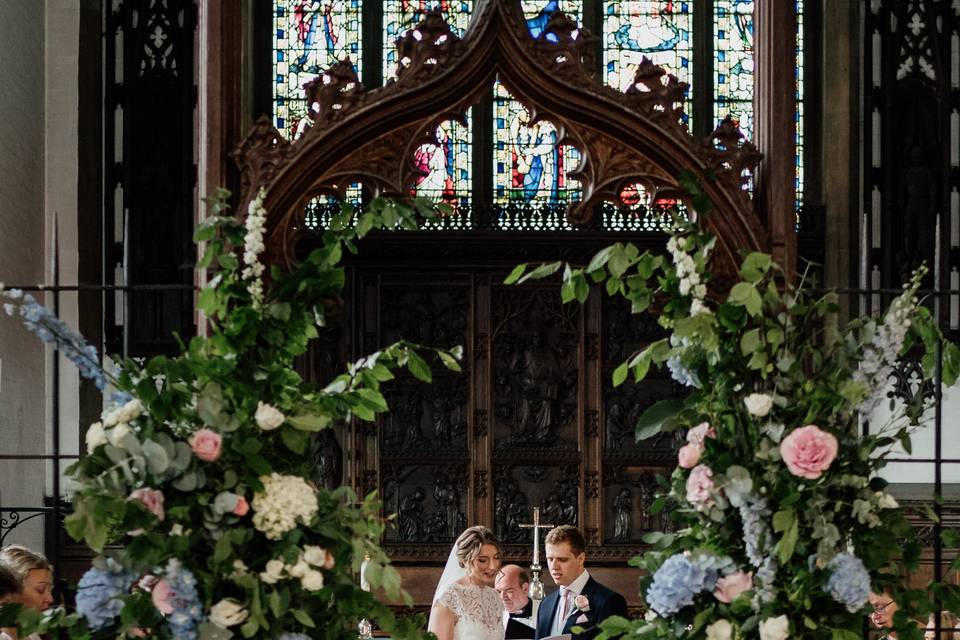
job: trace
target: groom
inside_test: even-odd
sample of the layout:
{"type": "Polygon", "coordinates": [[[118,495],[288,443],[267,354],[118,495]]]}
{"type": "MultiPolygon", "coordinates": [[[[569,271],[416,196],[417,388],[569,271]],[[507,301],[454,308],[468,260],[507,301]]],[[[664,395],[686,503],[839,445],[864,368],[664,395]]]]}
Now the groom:
{"type": "Polygon", "coordinates": [[[550,573],[560,589],[544,599],[539,608],[536,635],[537,640],[553,635],[572,634],[571,627],[578,626],[585,629],[581,634],[574,636],[578,639],[591,640],[599,634],[598,624],[610,616],[627,616],[626,598],[594,580],[584,566],[586,555],[586,544],[583,535],[576,527],[564,525],[552,529],[545,538],[546,557],[550,573]]]}

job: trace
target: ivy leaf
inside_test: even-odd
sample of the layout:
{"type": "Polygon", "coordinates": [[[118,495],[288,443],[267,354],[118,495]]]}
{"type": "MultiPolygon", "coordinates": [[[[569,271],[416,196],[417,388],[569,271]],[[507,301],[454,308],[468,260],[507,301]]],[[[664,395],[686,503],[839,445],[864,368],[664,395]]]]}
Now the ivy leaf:
{"type": "Polygon", "coordinates": [[[684,401],[676,398],[671,398],[656,402],[640,415],[636,427],[636,441],[639,442],[654,436],[663,431],[672,431],[675,426],[671,424],[676,415],[681,411],[684,405],[684,401]]]}
{"type": "Polygon", "coordinates": [[[527,263],[523,263],[517,265],[504,280],[504,284],[509,285],[516,284],[525,271],[527,267],[527,263]]]}
{"type": "Polygon", "coordinates": [[[728,303],[745,307],[748,313],[752,316],[758,316],[762,309],[762,298],[754,285],[748,282],[739,282],[732,288],[728,297],[728,303]]]}
{"type": "Polygon", "coordinates": [[[613,386],[616,387],[620,386],[626,379],[629,373],[629,368],[628,364],[625,360],[614,370],[612,378],[613,386]]]}
{"type": "Polygon", "coordinates": [[[429,366],[427,364],[415,351],[411,350],[408,353],[408,359],[407,366],[412,375],[422,382],[426,382],[428,383],[432,381],[432,373],[429,366]]]}
{"type": "Polygon", "coordinates": [[[295,428],[302,431],[313,432],[319,431],[325,428],[329,425],[331,420],[329,416],[322,414],[303,414],[286,418],[286,422],[295,428]]]}

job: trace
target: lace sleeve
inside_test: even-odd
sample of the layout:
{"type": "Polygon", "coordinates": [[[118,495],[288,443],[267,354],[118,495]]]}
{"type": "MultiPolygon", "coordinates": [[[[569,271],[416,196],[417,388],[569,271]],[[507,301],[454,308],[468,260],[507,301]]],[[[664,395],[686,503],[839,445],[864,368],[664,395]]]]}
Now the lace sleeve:
{"type": "Polygon", "coordinates": [[[461,599],[455,584],[449,588],[438,598],[437,602],[448,608],[459,618],[461,613],[462,607],[461,599]]]}

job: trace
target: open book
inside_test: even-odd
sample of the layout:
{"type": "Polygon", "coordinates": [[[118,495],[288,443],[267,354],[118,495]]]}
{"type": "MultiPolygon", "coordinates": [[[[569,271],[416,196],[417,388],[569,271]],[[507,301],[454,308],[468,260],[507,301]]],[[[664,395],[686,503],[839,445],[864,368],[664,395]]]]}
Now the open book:
{"type": "Polygon", "coordinates": [[[572,634],[563,634],[561,635],[555,635],[542,638],[541,640],[572,640],[572,634]]]}

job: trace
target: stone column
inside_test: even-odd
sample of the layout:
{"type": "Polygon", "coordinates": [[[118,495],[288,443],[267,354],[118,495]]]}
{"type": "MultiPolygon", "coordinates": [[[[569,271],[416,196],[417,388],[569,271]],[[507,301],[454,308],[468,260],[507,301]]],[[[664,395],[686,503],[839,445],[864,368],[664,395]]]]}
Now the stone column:
{"type": "Polygon", "coordinates": [[[796,213],[794,179],[796,88],[795,79],[797,18],[794,3],[783,0],[757,0],[754,24],[756,73],[754,102],[755,116],[755,144],[764,156],[757,173],[755,205],[770,234],[773,258],[782,265],[790,276],[796,268],[796,213]]]}

